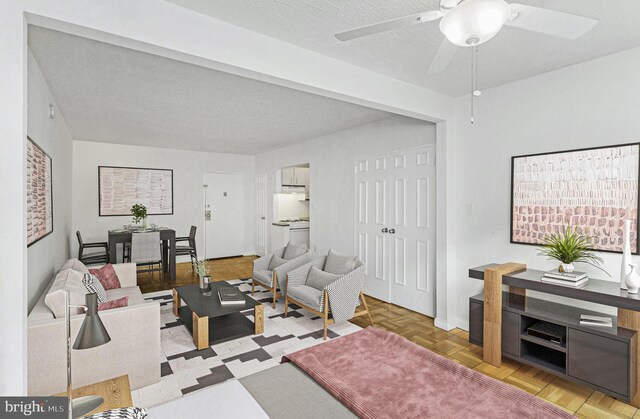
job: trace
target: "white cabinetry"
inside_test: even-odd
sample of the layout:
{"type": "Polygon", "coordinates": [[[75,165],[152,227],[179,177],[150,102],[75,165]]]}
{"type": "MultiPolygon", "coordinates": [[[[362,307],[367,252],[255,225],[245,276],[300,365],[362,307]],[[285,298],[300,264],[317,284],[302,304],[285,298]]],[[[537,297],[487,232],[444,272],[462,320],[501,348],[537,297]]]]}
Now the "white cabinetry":
{"type": "Polygon", "coordinates": [[[308,168],[300,167],[288,167],[282,169],[282,186],[300,186],[304,187],[306,185],[306,181],[308,174],[308,168]]]}
{"type": "Polygon", "coordinates": [[[282,168],[282,185],[285,186],[290,186],[294,184],[295,176],[293,167],[282,168]]]}

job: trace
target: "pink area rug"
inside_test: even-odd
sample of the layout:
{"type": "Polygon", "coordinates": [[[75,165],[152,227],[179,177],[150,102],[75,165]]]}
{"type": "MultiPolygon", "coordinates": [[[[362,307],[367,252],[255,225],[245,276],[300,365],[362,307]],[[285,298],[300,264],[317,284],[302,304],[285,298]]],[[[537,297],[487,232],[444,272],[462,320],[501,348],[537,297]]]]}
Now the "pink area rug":
{"type": "Polygon", "coordinates": [[[570,414],[530,394],[458,364],[392,333],[373,327],[365,329],[329,342],[296,352],[283,357],[283,362],[292,362],[311,376],[329,392],[361,418],[574,418],[570,414]]]}

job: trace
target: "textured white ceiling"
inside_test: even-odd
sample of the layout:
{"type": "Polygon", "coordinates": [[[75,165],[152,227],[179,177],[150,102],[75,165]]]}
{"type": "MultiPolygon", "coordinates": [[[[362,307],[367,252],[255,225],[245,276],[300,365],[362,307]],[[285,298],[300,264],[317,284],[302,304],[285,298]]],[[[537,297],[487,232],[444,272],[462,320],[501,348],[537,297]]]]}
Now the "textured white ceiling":
{"type": "MultiPolygon", "coordinates": [[[[470,50],[461,48],[446,71],[433,75],[427,75],[427,69],[442,39],[437,21],[341,43],[334,38],[335,33],[382,21],[437,8],[438,0],[171,0],[167,0],[227,22],[381,73],[452,96],[458,96],[470,92],[470,50]]],[[[601,19],[596,28],[580,39],[571,41],[506,27],[492,40],[479,47],[479,76],[480,88],[492,87],[624,50],[640,45],[640,0],[517,0],[521,3],[601,19]]]]}
{"type": "Polygon", "coordinates": [[[29,26],[29,44],[73,136],[77,140],[244,154],[256,154],[388,117],[389,113],[177,61],[35,26],[29,26]]]}

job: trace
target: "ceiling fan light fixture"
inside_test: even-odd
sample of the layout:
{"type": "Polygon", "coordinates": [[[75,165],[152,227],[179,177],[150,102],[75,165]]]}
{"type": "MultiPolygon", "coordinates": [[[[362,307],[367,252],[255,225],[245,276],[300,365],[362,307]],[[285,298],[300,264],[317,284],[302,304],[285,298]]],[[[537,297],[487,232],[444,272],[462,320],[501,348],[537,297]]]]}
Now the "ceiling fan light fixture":
{"type": "Polygon", "coordinates": [[[511,10],[509,5],[503,0],[466,0],[445,15],[441,20],[440,25],[440,29],[450,42],[456,45],[465,47],[482,44],[495,36],[499,31],[511,15],[511,10]]]}

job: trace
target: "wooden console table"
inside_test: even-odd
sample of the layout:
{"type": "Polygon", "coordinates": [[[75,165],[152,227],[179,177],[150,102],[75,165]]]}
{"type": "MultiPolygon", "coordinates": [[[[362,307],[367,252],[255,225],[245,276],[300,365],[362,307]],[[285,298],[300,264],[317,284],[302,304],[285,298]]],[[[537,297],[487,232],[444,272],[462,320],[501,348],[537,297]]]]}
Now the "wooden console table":
{"type": "MultiPolygon", "coordinates": [[[[86,414],[89,415],[112,409],[127,407],[132,407],[133,405],[128,375],[123,375],[100,382],[77,388],[72,390],[72,398],[95,395],[103,397],[104,401],[99,407],[86,414]]],[[[63,393],[57,394],[54,396],[66,397],[68,393],[63,393]]]]}
{"type": "MultiPolygon", "coordinates": [[[[640,371],[638,364],[640,349],[637,342],[640,331],[640,295],[629,295],[625,290],[621,290],[617,282],[600,280],[591,278],[586,286],[581,288],[573,288],[540,281],[544,271],[525,268],[525,264],[508,263],[504,264],[490,264],[469,269],[469,277],[485,281],[483,304],[482,338],[483,342],[483,358],[485,362],[500,367],[503,353],[503,304],[508,305],[505,313],[514,312],[509,309],[509,301],[520,301],[525,305],[527,300],[526,289],[614,307],[618,309],[616,327],[624,335],[629,336],[630,354],[628,364],[630,375],[630,387],[629,402],[635,406],[640,408],[640,392],[637,385],[640,381],[640,371]],[[502,285],[507,285],[509,290],[503,297],[502,285]]],[[[558,321],[559,324],[572,325],[566,318],[558,321]]],[[[523,305],[520,313],[526,316],[526,306],[523,305]]],[[[597,335],[599,328],[593,327],[591,328],[597,335]]],[[[519,335],[524,330],[517,330],[519,335]]],[[[607,362],[606,358],[601,361],[607,362]]]]}

